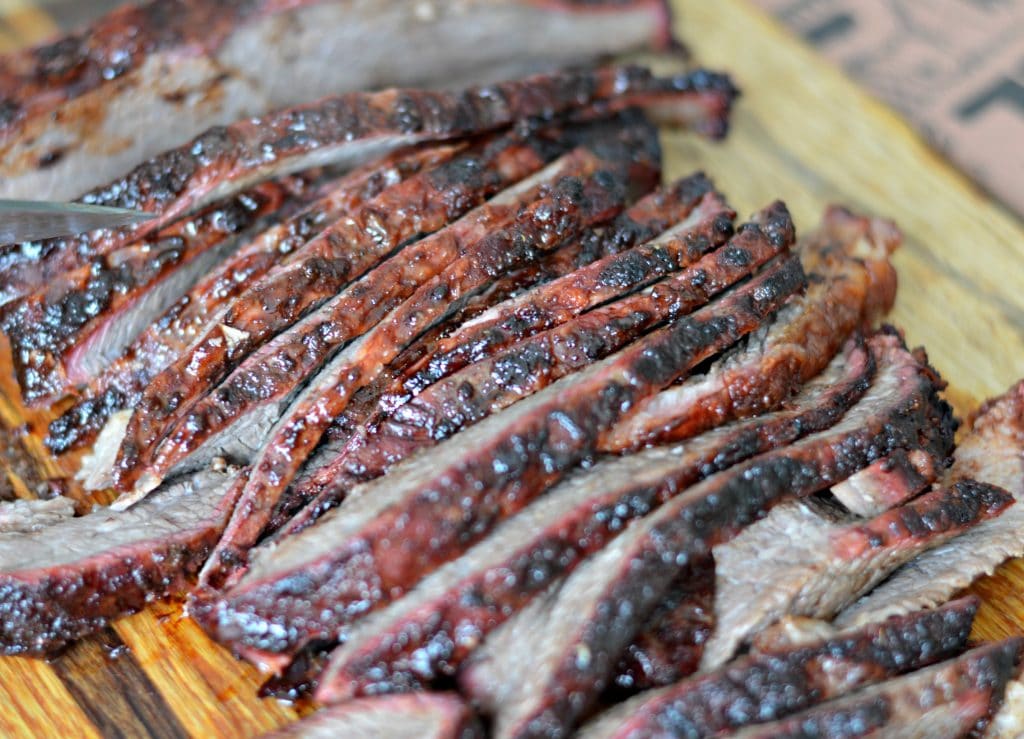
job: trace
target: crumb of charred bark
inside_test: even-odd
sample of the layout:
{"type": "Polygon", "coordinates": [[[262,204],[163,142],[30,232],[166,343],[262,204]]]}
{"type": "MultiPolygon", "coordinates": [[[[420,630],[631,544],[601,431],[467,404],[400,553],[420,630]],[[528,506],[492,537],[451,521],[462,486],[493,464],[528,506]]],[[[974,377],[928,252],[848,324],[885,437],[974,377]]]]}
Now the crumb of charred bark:
{"type": "Polygon", "coordinates": [[[87,399],[75,405],[48,425],[48,433],[44,440],[45,445],[54,454],[63,454],[91,440],[93,432],[98,432],[106,420],[115,412],[127,406],[127,396],[116,387],[110,387],[98,396],[87,399]]]}

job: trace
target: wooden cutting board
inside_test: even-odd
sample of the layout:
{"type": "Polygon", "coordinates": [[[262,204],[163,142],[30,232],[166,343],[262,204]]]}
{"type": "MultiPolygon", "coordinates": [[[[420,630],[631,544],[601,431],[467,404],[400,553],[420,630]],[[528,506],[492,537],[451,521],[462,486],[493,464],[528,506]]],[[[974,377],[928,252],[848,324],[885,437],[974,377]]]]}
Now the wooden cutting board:
{"type": "MultiPolygon", "coordinates": [[[[934,363],[951,383],[949,396],[961,415],[1024,375],[1024,226],[928,149],[901,119],[871,98],[745,0],[676,0],[678,29],[702,63],[731,70],[743,88],[732,135],[720,145],[673,133],[665,133],[666,175],[672,179],[698,168],[708,172],[744,215],[779,196],[789,204],[801,229],[812,229],[826,203],[835,202],[895,219],[905,231],[906,243],[896,257],[902,289],[891,320],[905,329],[910,343],[926,345],[934,363]]],[[[174,605],[158,604],[80,643],[51,663],[19,658],[0,658],[0,736],[107,736],[253,736],[297,717],[297,709],[257,697],[258,673],[207,639],[174,605]]],[[[986,600],[974,631],[979,639],[1024,632],[1024,561],[1017,561],[972,588],[986,600]]],[[[55,28],[46,15],[22,0],[0,0],[0,12],[15,10],[17,21],[0,25],[0,46],[39,40],[55,28]]],[[[42,452],[38,423],[20,410],[7,372],[1,372],[0,413],[9,428],[31,423],[26,443],[53,474],[59,470],[42,452]]]]}

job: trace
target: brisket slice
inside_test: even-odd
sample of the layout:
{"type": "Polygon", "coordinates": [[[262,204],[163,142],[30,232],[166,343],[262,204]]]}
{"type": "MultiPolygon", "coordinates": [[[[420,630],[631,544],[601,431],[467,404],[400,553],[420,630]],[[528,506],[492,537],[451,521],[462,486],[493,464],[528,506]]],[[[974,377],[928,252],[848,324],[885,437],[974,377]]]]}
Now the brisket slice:
{"type": "Polygon", "coordinates": [[[855,520],[848,513],[823,513],[808,504],[793,503],[777,507],[768,516],[713,552],[716,563],[716,631],[704,649],[702,668],[715,668],[730,659],[739,647],[753,635],[788,614],[829,620],[847,605],[882,581],[889,573],[918,554],[946,542],[983,521],[998,516],[1013,502],[1013,497],[999,488],[967,480],[939,489],[867,521],[855,520]]]}
{"type": "MultiPolygon", "coordinates": [[[[682,569],[710,555],[712,549],[760,517],[776,503],[817,493],[915,437],[927,416],[925,411],[935,390],[932,377],[902,345],[893,346],[887,334],[871,339],[878,367],[872,386],[835,426],[749,460],[694,485],[632,525],[574,571],[551,597],[538,601],[491,635],[464,675],[464,689],[493,712],[498,736],[513,736],[528,732],[567,733],[586,713],[612,680],[615,666],[682,569]],[[529,657],[521,646],[531,643],[529,657]]],[[[321,684],[317,697],[326,700],[350,690],[342,681],[321,684]]]]}
{"type": "Polygon", "coordinates": [[[234,0],[212,4],[198,0],[154,0],[137,7],[124,7],[80,30],[40,46],[0,57],[0,196],[68,200],[210,127],[261,114],[276,107],[303,103],[329,94],[387,86],[454,85],[489,82],[647,46],[665,47],[671,38],[667,4],[660,0],[546,3],[534,0],[445,0],[415,14],[403,0],[300,0],[283,3],[270,0],[234,0]]]}
{"type": "Polygon", "coordinates": [[[117,410],[133,407],[150,381],[194,342],[227,306],[256,280],[342,216],[358,208],[388,187],[395,185],[426,168],[436,167],[456,154],[464,144],[443,144],[426,146],[396,153],[382,161],[361,167],[344,176],[321,184],[308,195],[310,202],[295,214],[261,232],[215,268],[146,329],[117,360],[90,384],[83,398],[50,424],[46,443],[52,452],[59,454],[92,443],[107,420],[117,410]]]}
{"type": "Polygon", "coordinates": [[[828,208],[817,231],[803,241],[800,251],[809,274],[809,287],[804,297],[784,309],[772,324],[753,334],[745,343],[715,363],[707,373],[670,388],[638,405],[628,420],[610,430],[601,447],[609,451],[637,448],[648,443],[684,439],[732,418],[750,416],[777,406],[806,380],[818,374],[856,328],[868,328],[891,308],[895,297],[896,275],[888,257],[900,242],[900,235],[889,222],[855,216],[839,207],[828,208]]]}
{"type": "Polygon", "coordinates": [[[715,670],[637,697],[606,712],[580,731],[581,739],[625,739],[630,736],[663,734],[703,739],[750,724],[773,721],[859,689],[958,655],[965,649],[978,604],[976,599],[962,599],[936,610],[900,617],[867,626],[853,632],[834,635],[822,641],[751,654],[715,670]]]}
{"type": "Polygon", "coordinates": [[[1024,488],[1024,382],[1020,382],[1003,395],[986,403],[976,415],[969,430],[954,453],[954,463],[947,478],[952,481],[973,478],[1004,487],[1019,501],[999,518],[982,523],[971,531],[908,562],[875,590],[839,614],[836,623],[851,626],[941,603],[982,575],[992,573],[998,565],[1007,559],[1024,555],[1024,488]]]}
{"type": "MultiPolygon", "coordinates": [[[[202,337],[157,376],[145,390],[133,416],[112,474],[116,487],[123,492],[131,490],[164,435],[243,358],[382,261],[408,241],[438,231],[500,191],[537,172],[568,143],[555,132],[553,140],[546,136],[509,134],[483,144],[385,190],[354,213],[334,223],[236,299],[202,337]],[[230,328],[230,342],[222,327],[230,328]]],[[[531,198],[529,186],[522,186],[496,204],[488,204],[478,215],[487,223],[500,224],[531,198]]],[[[472,226],[472,216],[462,222],[462,229],[472,226]]]]}
{"type": "Polygon", "coordinates": [[[24,402],[31,406],[59,399],[67,390],[89,381],[124,351],[140,332],[187,291],[209,269],[239,246],[240,240],[255,229],[263,218],[279,210],[295,190],[287,181],[266,183],[159,231],[137,243],[96,258],[76,270],[40,287],[35,293],[0,307],[0,326],[10,343],[14,369],[24,402]]]}
{"type": "Polygon", "coordinates": [[[0,653],[42,655],[54,651],[70,641],[97,630],[117,617],[139,610],[151,599],[182,591],[208,555],[228,515],[238,489],[234,473],[207,471],[172,482],[152,495],[144,504],[122,513],[101,507],[82,517],[66,518],[45,528],[28,532],[16,531],[0,533],[0,653]]]}
{"type": "Polygon", "coordinates": [[[350,428],[349,452],[337,455],[289,493],[289,497],[312,503],[288,528],[297,531],[336,504],[354,481],[371,479],[402,457],[400,439],[393,443],[394,451],[388,452],[386,441],[380,442],[381,427],[391,412],[424,387],[472,363],[482,361],[518,341],[568,321],[582,311],[647,284],[653,278],[691,263],[732,236],[731,212],[702,175],[695,175],[676,184],[671,190],[648,196],[597,238],[587,238],[581,246],[580,260],[595,258],[606,251],[611,254],[498,305],[461,326],[422,353],[418,359],[401,365],[389,374],[390,382],[375,389],[376,406],[360,408],[346,422],[350,428]],[[674,203],[678,192],[693,199],[703,193],[688,214],[680,213],[681,221],[662,236],[634,248],[628,246],[650,236],[649,224],[657,224],[664,209],[655,204],[666,199],[674,203]],[[381,449],[386,460],[365,462],[349,459],[374,453],[363,448],[381,449]]]}
{"type": "Polygon", "coordinates": [[[710,134],[724,134],[727,115],[736,91],[726,76],[699,70],[668,78],[655,78],[649,71],[634,67],[608,67],[575,72],[557,72],[458,91],[394,90],[351,93],[212,128],[191,141],[148,160],[123,177],[89,192],[81,199],[84,203],[132,208],[156,214],[157,218],[133,228],[94,232],[84,236],[38,242],[27,252],[32,258],[12,261],[3,275],[9,285],[24,280],[19,270],[27,266],[36,280],[41,273],[53,275],[124,245],[197,209],[265,180],[316,166],[353,166],[420,142],[457,138],[501,128],[525,118],[573,115],[587,119],[655,102],[680,124],[710,134]]]}
{"type": "Polygon", "coordinates": [[[838,421],[867,389],[874,366],[864,347],[855,344],[821,379],[810,384],[791,409],[710,432],[682,448],[653,448],[628,457],[606,460],[565,480],[502,524],[467,553],[432,572],[408,594],[345,630],[328,636],[345,636],[344,644],[334,653],[326,678],[336,685],[336,693],[369,694],[406,687],[454,670],[486,634],[620,533],[625,526],[706,476],[838,421]]]}
{"type": "Polygon", "coordinates": [[[729,735],[745,739],[847,739],[851,737],[874,736],[919,738],[965,736],[1001,702],[1008,678],[1017,671],[1022,645],[1021,639],[1011,639],[999,643],[982,646],[951,660],[878,684],[819,705],[779,721],[754,726],[729,735]]]}
{"type": "Polygon", "coordinates": [[[557,326],[525,338],[433,384],[382,419],[371,419],[368,427],[351,440],[342,457],[332,467],[341,474],[323,489],[315,505],[322,508],[357,483],[378,477],[403,458],[438,442],[558,380],[611,354],[658,325],[691,312],[728,287],[752,273],[792,245],[794,228],[784,205],[776,203],[762,211],[725,246],[697,260],[692,265],[642,291],[573,317],[557,326]]]}
{"type": "MultiPolygon", "coordinates": [[[[625,191],[640,183],[651,185],[651,168],[638,178],[602,170],[584,179],[564,177],[552,189],[551,194],[532,205],[508,227],[488,235],[454,261],[444,272],[427,280],[405,303],[354,343],[344,349],[300,394],[271,432],[270,439],[254,462],[253,473],[212,567],[234,563],[255,544],[294,477],[332,422],[347,406],[355,390],[372,382],[392,359],[422,331],[451,313],[459,303],[507,272],[537,258],[538,254],[577,238],[586,227],[607,219],[623,208],[625,191]]],[[[606,165],[614,166],[611,159],[604,159],[606,165]]],[[[177,439],[171,435],[165,445],[177,439]]]]}
{"type": "Polygon", "coordinates": [[[661,388],[751,330],[803,284],[803,272],[795,257],[729,292],[701,310],[647,336],[613,356],[561,380],[477,425],[471,433],[456,435],[432,451],[401,463],[385,479],[357,488],[343,506],[257,560],[238,585],[197,614],[217,638],[260,660],[260,653],[292,653],[310,639],[336,634],[342,624],[415,584],[429,571],[456,557],[503,518],[514,513],[591,454],[595,435],[615,422],[626,407],[661,388]]]}
{"type": "Polygon", "coordinates": [[[300,721],[267,735],[264,739],[337,739],[342,736],[351,739],[465,739],[475,739],[484,737],[482,729],[470,709],[459,696],[449,693],[426,692],[414,694],[370,697],[325,708],[300,721]]]}
{"type": "Polygon", "coordinates": [[[691,567],[681,575],[652,613],[647,623],[625,650],[614,670],[614,680],[602,697],[602,701],[616,703],[634,693],[674,683],[698,670],[704,645],[714,630],[714,589],[715,583],[713,562],[709,560],[703,568],[691,567]]]}

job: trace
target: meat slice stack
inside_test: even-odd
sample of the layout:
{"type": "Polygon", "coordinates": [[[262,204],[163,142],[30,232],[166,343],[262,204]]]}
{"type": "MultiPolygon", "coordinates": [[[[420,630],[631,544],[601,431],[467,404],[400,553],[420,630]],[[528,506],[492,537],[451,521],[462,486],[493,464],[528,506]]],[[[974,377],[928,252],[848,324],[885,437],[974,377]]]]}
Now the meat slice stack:
{"type": "MultiPolygon", "coordinates": [[[[459,91],[392,90],[348,93],[209,129],[84,195],[85,202],[147,209],[157,217],[143,226],[7,248],[0,255],[5,287],[0,317],[26,405],[51,409],[50,449],[85,452],[79,477],[89,489],[112,488],[112,503],[75,516],[68,501],[6,504],[0,512],[0,651],[43,656],[158,597],[190,593],[188,612],[217,640],[274,675],[273,691],[310,694],[327,708],[281,735],[381,734],[385,728],[415,736],[508,736],[773,735],[895,733],[916,722],[943,736],[962,734],[1019,693],[1021,643],[1013,640],[965,651],[977,603],[947,599],[1007,556],[1024,553],[1016,503],[1024,477],[1024,403],[1019,388],[983,409],[959,449],[942,378],[896,328],[877,325],[895,302],[897,227],[835,206],[801,239],[783,201],[770,202],[743,220],[701,172],[662,186],[656,117],[709,136],[724,135],[735,90],[726,76],[701,70],[661,78],[639,67],[602,67],[555,72],[459,91]]],[[[457,11],[484,24],[547,21],[605,32],[620,21],[624,47],[660,33],[660,2],[542,3],[499,0],[451,4],[421,21],[439,34],[457,11]]],[[[55,93],[25,56],[0,63],[0,126],[28,131],[62,93],[67,106],[106,89],[87,63],[79,84],[55,93]]],[[[281,21],[313,36],[312,19],[339,9],[326,1],[244,4],[191,60],[201,67],[281,21]]],[[[178,24],[152,38],[155,5],[145,5],[100,24],[107,35],[131,20],[150,46],[124,63],[133,80],[189,39],[178,24]]],[[[421,75],[440,73],[463,52],[435,49],[421,75]]],[[[391,2],[357,7],[353,23],[397,11],[391,2]]],[[[1011,733],[1023,713],[1011,699],[994,724],[1011,733]]],[[[555,56],[589,57],[589,41],[574,40],[555,56]]],[[[485,53],[480,74],[503,63],[504,46],[485,53]]],[[[178,22],[205,17],[197,4],[181,1],[178,22]]],[[[74,60],[85,38],[74,37],[61,53],[74,60]]],[[[85,156],[68,144],[68,167],[85,156]]],[[[34,146],[15,137],[10,152],[34,146]]]]}

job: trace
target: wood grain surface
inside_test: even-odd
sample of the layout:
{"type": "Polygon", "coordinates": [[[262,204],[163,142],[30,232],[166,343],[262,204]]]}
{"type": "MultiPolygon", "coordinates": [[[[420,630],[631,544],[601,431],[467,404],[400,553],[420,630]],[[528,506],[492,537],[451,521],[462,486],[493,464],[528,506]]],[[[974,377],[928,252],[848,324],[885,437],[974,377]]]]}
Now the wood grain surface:
{"type": "MultiPolygon", "coordinates": [[[[892,321],[905,329],[909,342],[926,345],[934,363],[951,383],[948,395],[961,416],[1024,374],[1024,226],[928,148],[901,118],[874,100],[746,0],[675,0],[677,29],[703,64],[730,69],[744,90],[729,140],[719,145],[665,132],[666,175],[675,178],[695,169],[706,170],[744,215],[779,196],[789,204],[801,229],[812,229],[826,203],[837,202],[898,221],[907,238],[896,258],[901,286],[892,321]]],[[[261,680],[256,671],[210,641],[174,604],[157,604],[83,641],[52,662],[0,657],[0,737],[92,737],[96,736],[251,737],[297,717],[299,710],[255,695],[261,680]]],[[[993,638],[1024,631],[1024,561],[1016,561],[973,586],[984,601],[974,636],[993,638]]],[[[64,467],[46,456],[39,440],[45,419],[24,414],[8,372],[0,372],[0,417],[8,428],[26,430],[9,441],[22,444],[39,462],[44,474],[59,475],[64,467]]],[[[0,0],[0,51],[44,38],[57,27],[48,15],[24,0],[0,0]]],[[[29,497],[33,486],[12,473],[15,493],[29,497]]],[[[67,492],[82,500],[74,485],[67,492]]],[[[0,367],[8,361],[0,350],[0,367]]]]}

